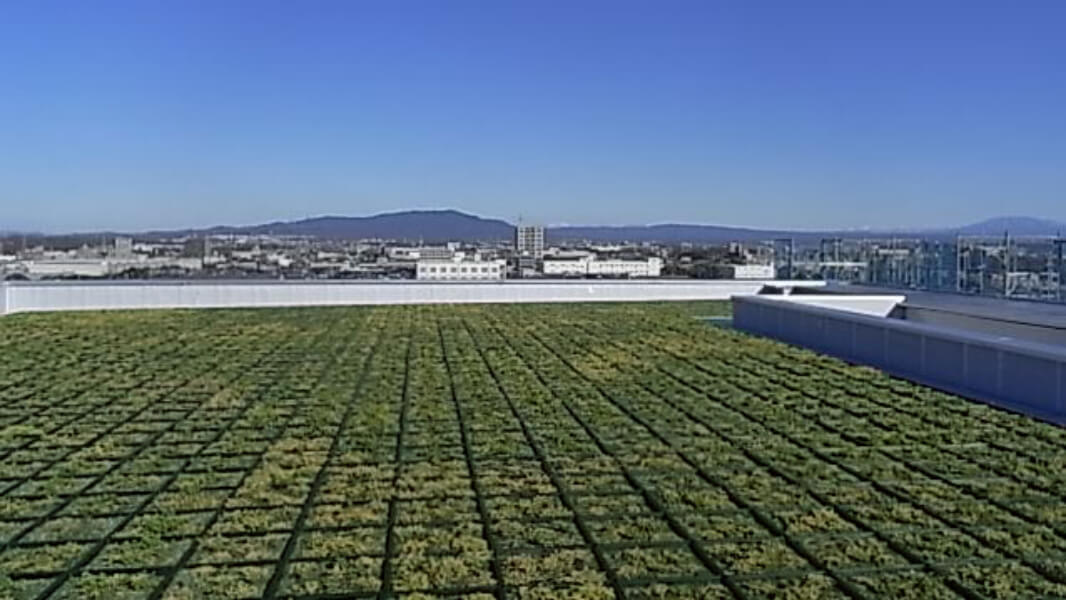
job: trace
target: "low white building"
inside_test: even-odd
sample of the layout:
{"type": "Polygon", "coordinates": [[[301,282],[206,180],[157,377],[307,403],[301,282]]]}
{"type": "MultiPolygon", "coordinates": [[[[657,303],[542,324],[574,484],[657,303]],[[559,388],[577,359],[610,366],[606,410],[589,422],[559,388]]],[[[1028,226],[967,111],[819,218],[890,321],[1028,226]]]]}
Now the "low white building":
{"type": "Polygon", "coordinates": [[[448,246],[426,246],[408,247],[394,246],[387,248],[386,252],[389,260],[394,261],[442,260],[447,260],[453,258],[456,249],[448,246]]]}
{"type": "Polygon", "coordinates": [[[128,260],[102,259],[73,259],[31,260],[8,263],[5,270],[21,273],[34,278],[61,277],[103,277],[121,274],[129,270],[175,268],[179,268],[190,271],[201,271],[204,263],[198,258],[165,257],[155,258],[147,258],[142,255],[128,260]]]}
{"type": "Polygon", "coordinates": [[[644,260],[595,260],[589,257],[570,260],[543,260],[543,271],[545,275],[555,276],[628,277],[636,278],[659,277],[661,273],[662,259],[655,257],[644,260]]]}
{"type": "Polygon", "coordinates": [[[502,260],[419,260],[416,264],[416,280],[501,280],[505,278],[506,270],[506,261],[502,260]]]}
{"type": "Polygon", "coordinates": [[[586,258],[580,258],[576,259],[547,259],[543,261],[543,274],[550,276],[584,276],[588,274],[588,264],[589,260],[586,258]]]}
{"type": "Polygon", "coordinates": [[[550,260],[573,260],[585,258],[595,258],[595,253],[589,250],[579,249],[563,249],[556,247],[551,247],[545,250],[543,258],[550,260]]]}
{"type": "Polygon", "coordinates": [[[774,265],[752,264],[747,265],[733,265],[732,270],[732,279],[775,279],[775,270],[774,265]]]}

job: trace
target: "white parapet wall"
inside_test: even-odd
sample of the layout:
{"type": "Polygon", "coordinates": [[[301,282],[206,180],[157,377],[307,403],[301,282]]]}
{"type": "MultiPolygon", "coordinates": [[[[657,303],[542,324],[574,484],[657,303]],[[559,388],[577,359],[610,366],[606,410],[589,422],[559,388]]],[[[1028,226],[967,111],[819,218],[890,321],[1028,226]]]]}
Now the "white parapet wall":
{"type": "Polygon", "coordinates": [[[147,281],[6,282],[0,285],[0,314],[47,311],[167,308],[210,308],[450,303],[490,303],[635,301],[726,300],[733,296],[756,294],[769,284],[777,288],[819,287],[823,282],[793,281],[674,280],[668,281],[509,281],[493,282],[345,281],[147,281]]]}
{"type": "Polygon", "coordinates": [[[795,305],[814,306],[881,317],[886,317],[907,298],[903,295],[815,295],[770,295],[761,297],[769,301],[784,302],[795,305]]]}
{"type": "MultiPolygon", "coordinates": [[[[739,296],[733,298],[733,325],[739,330],[762,335],[835,356],[851,362],[874,366],[894,375],[1060,424],[1066,424],[1066,347],[965,329],[910,322],[895,318],[796,301],[799,297],[739,296]]],[[[871,300],[871,307],[880,302],[871,300]]]]}

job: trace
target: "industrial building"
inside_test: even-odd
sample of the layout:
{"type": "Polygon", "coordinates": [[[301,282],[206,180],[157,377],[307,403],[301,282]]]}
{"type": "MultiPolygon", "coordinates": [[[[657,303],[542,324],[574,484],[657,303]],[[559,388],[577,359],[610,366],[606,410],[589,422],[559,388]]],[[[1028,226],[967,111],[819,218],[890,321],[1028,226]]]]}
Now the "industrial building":
{"type": "Polygon", "coordinates": [[[501,259],[489,260],[483,260],[479,258],[467,259],[459,257],[449,260],[419,260],[416,265],[416,280],[436,280],[440,281],[459,280],[503,280],[506,274],[506,261],[501,259]]]}
{"type": "Polygon", "coordinates": [[[775,275],[775,268],[773,264],[747,264],[745,265],[730,265],[728,267],[730,278],[735,279],[773,279],[775,275]]]}
{"type": "Polygon", "coordinates": [[[395,261],[441,260],[450,260],[454,255],[454,248],[447,246],[417,246],[413,247],[393,246],[387,249],[388,260],[395,261]]]}
{"type": "Polygon", "coordinates": [[[595,277],[623,277],[638,278],[659,277],[662,269],[662,259],[654,257],[643,260],[620,260],[614,259],[598,260],[590,256],[583,256],[575,259],[548,259],[543,261],[543,271],[546,276],[595,277]]]}

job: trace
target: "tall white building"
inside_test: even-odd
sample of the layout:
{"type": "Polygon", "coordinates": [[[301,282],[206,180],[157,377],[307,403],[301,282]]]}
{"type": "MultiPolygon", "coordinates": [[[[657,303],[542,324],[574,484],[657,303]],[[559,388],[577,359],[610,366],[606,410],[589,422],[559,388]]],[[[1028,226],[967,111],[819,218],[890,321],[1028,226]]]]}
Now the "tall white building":
{"type": "Polygon", "coordinates": [[[541,226],[529,225],[517,225],[515,233],[515,251],[518,256],[530,256],[536,259],[540,259],[544,253],[544,228],[541,226]]]}

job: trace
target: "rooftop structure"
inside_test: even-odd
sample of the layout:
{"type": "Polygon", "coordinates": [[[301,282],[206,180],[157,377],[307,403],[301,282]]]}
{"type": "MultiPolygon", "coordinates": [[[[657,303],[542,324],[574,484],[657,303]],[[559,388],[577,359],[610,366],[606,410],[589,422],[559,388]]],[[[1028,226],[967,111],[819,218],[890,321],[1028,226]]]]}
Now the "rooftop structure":
{"type": "Polygon", "coordinates": [[[849,286],[834,286],[826,293],[734,298],[734,325],[746,331],[766,335],[850,360],[880,368],[899,376],[1058,423],[1066,424],[1066,306],[922,292],[893,296],[846,293],[863,290],[849,286]]]}

